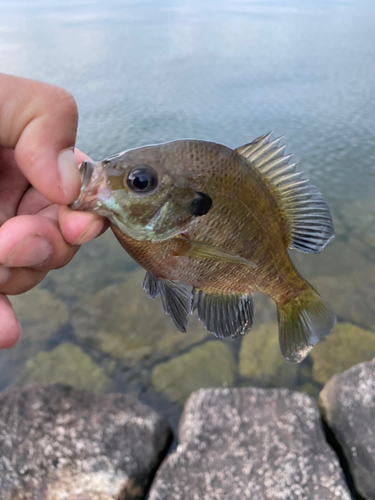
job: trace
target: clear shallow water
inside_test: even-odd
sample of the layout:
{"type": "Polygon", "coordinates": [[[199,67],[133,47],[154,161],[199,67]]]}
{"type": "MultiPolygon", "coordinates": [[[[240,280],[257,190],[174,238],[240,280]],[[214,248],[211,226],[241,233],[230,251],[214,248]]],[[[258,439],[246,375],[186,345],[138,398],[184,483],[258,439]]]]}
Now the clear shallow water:
{"type": "Polygon", "coordinates": [[[188,137],[206,139],[235,147],[271,130],[285,137],[288,152],[294,152],[301,168],[324,194],[334,213],[337,238],[321,256],[295,255],[297,266],[334,307],[340,323],[335,342],[296,369],[279,364],[275,333],[268,325],[274,322],[274,307],[262,298],[256,302],[256,327],[245,347],[239,342],[219,342],[206,335],[196,320],[186,336],[175,332],[169,319],[161,314],[161,305],[148,300],[141,289],[142,274],[109,233],[85,246],[68,267],[51,273],[37,290],[13,300],[22,320],[25,340],[13,350],[0,352],[0,387],[35,381],[60,380],[98,391],[128,391],[175,419],[189,390],[208,385],[285,385],[315,394],[332,369],[341,369],[375,354],[373,331],[375,327],[375,203],[374,199],[375,161],[375,5],[371,0],[345,1],[157,1],[14,1],[0,3],[0,71],[59,84],[74,93],[81,114],[77,146],[97,159],[131,147],[188,137]],[[258,365],[248,367],[245,360],[258,360],[258,365]]]}

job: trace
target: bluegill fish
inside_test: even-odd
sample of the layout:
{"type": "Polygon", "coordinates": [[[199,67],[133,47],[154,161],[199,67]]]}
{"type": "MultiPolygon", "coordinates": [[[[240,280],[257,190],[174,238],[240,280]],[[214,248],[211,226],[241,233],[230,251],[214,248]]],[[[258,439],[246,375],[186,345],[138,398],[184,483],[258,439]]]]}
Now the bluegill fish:
{"type": "Polygon", "coordinates": [[[259,291],[272,298],[277,304],[280,350],[288,363],[301,362],[316,342],[331,333],[336,319],[314,289],[296,270],[287,252],[291,248],[307,253],[320,253],[335,235],[330,212],[320,193],[290,163],[290,155],[284,156],[285,146],[279,147],[279,139],[271,140],[268,134],[234,150],[219,144],[196,140],[181,140],[129,150],[98,162],[84,162],[80,169],[84,180],[80,195],[72,205],[72,209],[93,211],[108,218],[116,236],[124,248],[147,272],[143,286],[149,298],[160,295],[164,309],[180,331],[186,331],[189,317],[194,309],[208,331],[221,338],[237,338],[249,331],[253,321],[253,291],[259,291]]]}

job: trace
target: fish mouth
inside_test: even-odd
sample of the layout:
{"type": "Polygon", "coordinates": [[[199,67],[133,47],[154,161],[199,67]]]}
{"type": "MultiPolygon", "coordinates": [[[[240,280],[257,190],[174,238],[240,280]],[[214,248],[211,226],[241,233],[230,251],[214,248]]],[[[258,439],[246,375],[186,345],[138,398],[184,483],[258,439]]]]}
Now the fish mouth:
{"type": "Polygon", "coordinates": [[[101,162],[92,162],[84,159],[79,168],[79,172],[81,176],[82,183],[80,193],[76,200],[68,206],[72,210],[83,210],[92,211],[96,208],[98,199],[97,198],[98,191],[100,184],[103,180],[104,174],[103,166],[101,162]]]}
{"type": "Polygon", "coordinates": [[[79,168],[80,173],[83,178],[81,189],[82,190],[86,189],[88,187],[93,171],[93,164],[86,160],[81,163],[81,164],[79,168]]]}

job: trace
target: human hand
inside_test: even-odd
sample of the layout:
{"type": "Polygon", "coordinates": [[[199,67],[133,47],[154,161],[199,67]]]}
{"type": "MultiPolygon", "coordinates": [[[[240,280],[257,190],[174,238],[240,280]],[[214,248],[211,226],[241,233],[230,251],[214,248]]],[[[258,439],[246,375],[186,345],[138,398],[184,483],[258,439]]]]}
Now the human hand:
{"type": "Polygon", "coordinates": [[[73,97],[61,88],[31,80],[0,74],[0,349],[13,346],[20,338],[20,327],[14,312],[6,295],[20,294],[36,286],[50,270],[62,267],[72,259],[81,244],[95,237],[107,228],[107,222],[94,214],[70,211],[66,206],[78,197],[81,181],[77,164],[88,157],[78,150],[73,153],[78,121],[77,107],[73,97]]]}

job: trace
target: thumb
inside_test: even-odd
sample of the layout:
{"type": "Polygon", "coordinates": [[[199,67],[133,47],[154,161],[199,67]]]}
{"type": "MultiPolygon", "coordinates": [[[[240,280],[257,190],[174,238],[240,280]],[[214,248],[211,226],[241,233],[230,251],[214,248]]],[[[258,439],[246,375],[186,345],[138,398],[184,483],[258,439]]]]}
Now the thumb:
{"type": "Polygon", "coordinates": [[[78,121],[78,112],[74,98],[65,90],[51,85],[23,78],[0,74],[0,144],[6,148],[11,148],[15,150],[15,157],[18,167],[33,186],[44,196],[55,203],[65,205],[73,201],[78,195],[81,181],[73,151],[75,143],[78,121]]]}

